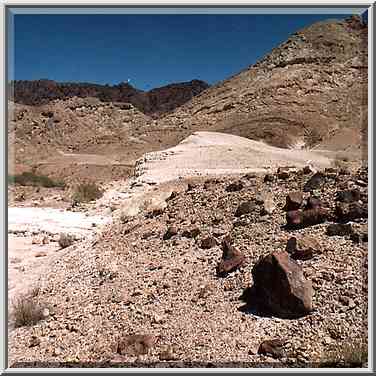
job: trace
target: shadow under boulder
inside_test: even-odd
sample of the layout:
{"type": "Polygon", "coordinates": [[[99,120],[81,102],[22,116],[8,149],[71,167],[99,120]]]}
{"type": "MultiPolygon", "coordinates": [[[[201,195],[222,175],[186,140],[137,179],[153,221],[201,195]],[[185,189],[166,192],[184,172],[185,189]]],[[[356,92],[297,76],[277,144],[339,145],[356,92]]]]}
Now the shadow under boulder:
{"type": "Polygon", "coordinates": [[[242,307],[240,311],[252,313],[262,316],[274,316],[282,318],[296,318],[304,316],[308,314],[312,311],[312,285],[311,281],[305,279],[302,267],[295,261],[290,258],[287,252],[283,251],[276,251],[260,259],[255,265],[252,270],[254,285],[244,291],[241,298],[246,302],[246,306],[242,307]]]}

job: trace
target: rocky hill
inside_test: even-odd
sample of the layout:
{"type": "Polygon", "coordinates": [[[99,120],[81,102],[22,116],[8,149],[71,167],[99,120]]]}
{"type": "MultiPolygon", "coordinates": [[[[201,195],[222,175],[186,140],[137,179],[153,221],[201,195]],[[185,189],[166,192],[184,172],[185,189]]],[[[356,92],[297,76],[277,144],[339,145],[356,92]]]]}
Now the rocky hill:
{"type": "MultiPolygon", "coordinates": [[[[10,332],[10,363],[12,367],[193,367],[364,367],[367,361],[367,243],[367,168],[350,173],[345,169],[327,169],[316,173],[307,168],[282,171],[276,174],[247,174],[242,176],[183,180],[149,190],[140,213],[126,216],[121,210],[129,210],[129,201],[123,201],[114,222],[90,241],[53,252],[50,261],[30,298],[34,307],[43,308],[44,318],[32,326],[22,326],[10,332]],[[158,195],[165,197],[156,205],[158,195]]],[[[135,184],[131,191],[139,189],[135,184]]]]}
{"type": "Polygon", "coordinates": [[[334,149],[351,149],[360,151],[365,145],[367,134],[367,27],[358,16],[341,21],[331,20],[316,23],[302,30],[298,31],[254,65],[234,76],[208,89],[158,122],[160,126],[175,127],[191,131],[202,130],[212,130],[230,133],[258,140],[263,140],[273,145],[283,147],[306,147],[311,148],[317,146],[334,149]]]}
{"type": "Polygon", "coordinates": [[[103,102],[126,102],[132,104],[145,114],[154,115],[160,115],[168,112],[185,103],[193,97],[209,87],[208,83],[198,80],[193,80],[189,82],[176,83],[154,89],[148,92],[144,92],[135,88],[127,83],[122,83],[113,86],[88,83],[60,83],[50,80],[45,80],[27,81],[22,80],[15,81],[10,84],[11,99],[16,103],[28,105],[43,105],[57,99],[65,99],[73,97],[78,97],[82,98],[91,97],[97,98],[103,102]]]}

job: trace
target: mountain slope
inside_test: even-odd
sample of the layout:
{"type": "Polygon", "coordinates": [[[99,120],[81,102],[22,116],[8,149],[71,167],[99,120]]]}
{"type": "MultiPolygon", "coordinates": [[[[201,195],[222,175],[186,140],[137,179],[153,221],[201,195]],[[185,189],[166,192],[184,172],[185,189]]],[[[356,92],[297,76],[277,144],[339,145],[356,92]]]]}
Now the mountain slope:
{"type": "Polygon", "coordinates": [[[360,18],[355,16],[343,21],[330,20],[316,23],[294,34],[256,64],[234,76],[210,88],[159,121],[160,126],[173,126],[191,131],[204,130],[212,130],[229,133],[258,140],[263,140],[275,146],[284,147],[313,147],[321,144],[331,148],[346,149],[348,143],[359,150],[366,135],[367,117],[367,26],[361,23],[360,18]]]}
{"type": "Polygon", "coordinates": [[[144,92],[135,88],[127,83],[122,83],[113,86],[88,83],[60,83],[50,80],[38,80],[34,81],[15,81],[10,84],[11,99],[20,104],[31,105],[43,105],[57,99],[68,99],[75,96],[83,98],[92,97],[100,99],[103,102],[128,102],[132,104],[142,112],[149,115],[158,115],[166,113],[185,103],[193,97],[209,87],[208,83],[198,80],[193,80],[189,82],[176,83],[153,89],[148,92],[144,92]]]}

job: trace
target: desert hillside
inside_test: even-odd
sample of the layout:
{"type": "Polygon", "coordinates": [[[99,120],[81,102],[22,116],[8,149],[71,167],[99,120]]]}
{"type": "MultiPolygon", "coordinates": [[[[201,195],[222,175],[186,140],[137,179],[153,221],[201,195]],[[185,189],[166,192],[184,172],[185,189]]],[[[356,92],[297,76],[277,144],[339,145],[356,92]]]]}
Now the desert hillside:
{"type": "Polygon", "coordinates": [[[367,26],[361,23],[360,17],[353,17],[343,21],[330,20],[323,22],[319,22],[297,32],[254,65],[234,76],[212,87],[177,109],[159,122],[163,126],[173,126],[189,130],[209,130],[234,134],[266,142],[279,147],[300,147],[311,148],[319,145],[330,149],[360,151],[366,144],[367,128],[367,26]]]}

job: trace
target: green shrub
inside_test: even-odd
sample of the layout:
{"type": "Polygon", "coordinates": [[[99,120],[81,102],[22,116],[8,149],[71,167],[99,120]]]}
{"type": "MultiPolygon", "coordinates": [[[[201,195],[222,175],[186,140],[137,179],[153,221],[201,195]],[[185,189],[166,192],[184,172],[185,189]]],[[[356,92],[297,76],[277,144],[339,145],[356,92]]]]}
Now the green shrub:
{"type": "Polygon", "coordinates": [[[66,184],[62,181],[55,181],[48,177],[43,175],[38,175],[32,172],[23,172],[22,174],[16,175],[10,175],[8,178],[9,184],[16,184],[24,186],[41,186],[47,188],[64,188],[66,184]]]}
{"type": "Polygon", "coordinates": [[[77,185],[73,194],[72,197],[74,203],[84,203],[92,201],[98,199],[103,196],[103,191],[93,182],[89,183],[81,183],[77,185]]]}

